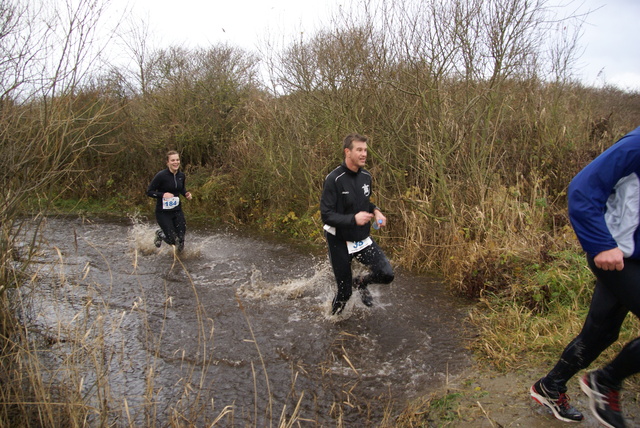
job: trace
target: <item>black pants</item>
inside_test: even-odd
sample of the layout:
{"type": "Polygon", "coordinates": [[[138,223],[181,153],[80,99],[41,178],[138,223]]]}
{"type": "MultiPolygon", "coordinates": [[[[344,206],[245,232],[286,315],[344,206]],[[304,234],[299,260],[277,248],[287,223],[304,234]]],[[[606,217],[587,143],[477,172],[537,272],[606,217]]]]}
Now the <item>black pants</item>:
{"type": "MultiPolygon", "coordinates": [[[[640,318],[640,260],[625,259],[623,271],[605,271],[596,267],[592,258],[588,257],[589,266],[596,276],[596,283],[588,314],[581,332],[565,349],[559,361],[544,380],[545,384],[561,392],[566,392],[566,382],[579,371],[586,368],[608,347],[618,339],[621,326],[629,311],[640,318]]],[[[598,372],[598,380],[610,387],[620,389],[624,379],[640,371],[640,337],[628,342],[617,356],[608,364],[598,372]]]]}
{"type": "Polygon", "coordinates": [[[186,221],[182,210],[176,211],[156,211],[156,218],[157,222],[164,234],[163,239],[168,245],[177,245],[177,238],[182,242],[184,242],[186,231],[186,221]]]}
{"type": "Polygon", "coordinates": [[[325,232],[325,236],[327,240],[329,257],[333,269],[337,284],[338,290],[334,302],[347,302],[352,294],[352,284],[353,280],[351,267],[351,263],[354,257],[369,268],[371,272],[361,279],[359,286],[364,287],[371,283],[387,284],[393,281],[394,277],[394,273],[391,265],[384,253],[374,241],[371,245],[356,253],[352,254],[348,253],[346,242],[337,238],[333,235],[325,232]]]}

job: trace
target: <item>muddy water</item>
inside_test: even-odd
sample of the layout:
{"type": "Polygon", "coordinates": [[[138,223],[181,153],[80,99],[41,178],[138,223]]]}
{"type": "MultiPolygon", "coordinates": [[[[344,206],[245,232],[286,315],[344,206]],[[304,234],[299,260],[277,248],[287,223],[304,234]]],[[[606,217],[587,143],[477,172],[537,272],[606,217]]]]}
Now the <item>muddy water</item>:
{"type": "Polygon", "coordinates": [[[429,393],[469,365],[469,358],[463,347],[466,304],[450,297],[439,281],[399,271],[391,286],[371,285],[375,306],[369,309],[352,297],[342,317],[329,316],[330,302],[334,292],[334,278],[323,250],[300,248],[242,233],[217,230],[190,224],[184,253],[177,258],[171,246],[153,247],[154,224],[145,221],[63,218],[48,218],[44,225],[38,280],[23,293],[31,296],[27,317],[37,330],[57,337],[49,341],[61,357],[78,352],[70,348],[91,336],[91,346],[83,345],[84,353],[93,352],[101,357],[87,357],[82,365],[82,390],[96,400],[107,395],[114,424],[165,425],[171,420],[195,420],[204,425],[220,415],[218,426],[272,426],[295,413],[302,426],[376,426],[388,412],[393,418],[409,400],[429,393]]]}

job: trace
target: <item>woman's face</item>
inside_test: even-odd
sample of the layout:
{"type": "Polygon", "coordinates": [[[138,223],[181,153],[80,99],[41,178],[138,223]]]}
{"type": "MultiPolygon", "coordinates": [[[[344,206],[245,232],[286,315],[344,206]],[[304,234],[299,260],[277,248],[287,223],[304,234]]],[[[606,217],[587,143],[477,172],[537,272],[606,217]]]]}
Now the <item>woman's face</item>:
{"type": "Polygon", "coordinates": [[[180,159],[178,154],[173,154],[169,156],[167,161],[167,165],[169,169],[172,173],[176,173],[178,171],[180,164],[180,159]]]}

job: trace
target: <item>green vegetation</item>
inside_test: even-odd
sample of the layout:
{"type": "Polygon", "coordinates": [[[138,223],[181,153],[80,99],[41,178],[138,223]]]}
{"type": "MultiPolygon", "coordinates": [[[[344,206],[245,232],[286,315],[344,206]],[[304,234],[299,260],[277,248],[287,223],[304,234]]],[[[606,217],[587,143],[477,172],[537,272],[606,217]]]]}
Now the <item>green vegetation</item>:
{"type": "MultiPolygon", "coordinates": [[[[17,306],[7,291],[24,283],[37,242],[37,228],[27,248],[16,245],[25,213],[74,212],[151,211],[151,201],[143,193],[153,174],[164,167],[163,154],[170,149],[179,150],[194,200],[189,203],[188,215],[204,215],[220,223],[257,226],[266,231],[321,244],[318,201],[324,176],[341,160],[340,140],[349,132],[361,132],[371,137],[369,167],[375,178],[375,199],[388,216],[390,226],[379,240],[397,264],[414,271],[441,275],[453,291],[479,301],[470,318],[481,335],[472,345],[479,361],[505,371],[520,367],[529,353],[551,362],[578,328],[593,282],[567,220],[565,190],[573,175],[615,140],[638,125],[640,96],[611,87],[589,88],[571,79],[571,65],[577,50],[573,43],[545,44],[559,40],[544,3],[520,0],[396,2],[385,10],[372,6],[336,18],[333,28],[270,50],[263,59],[233,47],[149,49],[143,38],[127,42],[136,66],[128,70],[113,66],[104,74],[87,67],[90,28],[96,27],[102,8],[84,0],[75,5],[73,28],[64,27],[52,13],[46,26],[36,29],[30,6],[0,0],[0,45],[7,61],[0,63],[0,167],[3,191],[0,202],[0,271],[2,374],[0,425],[77,426],[85,419],[83,398],[42,382],[28,336],[13,316],[17,306]],[[45,42],[52,31],[70,49],[57,58],[45,42]],[[262,74],[259,64],[267,65],[268,79],[262,74]]],[[[624,332],[623,340],[637,333],[637,322],[624,332]]],[[[453,397],[443,397],[437,404],[445,410],[453,397]]]]}

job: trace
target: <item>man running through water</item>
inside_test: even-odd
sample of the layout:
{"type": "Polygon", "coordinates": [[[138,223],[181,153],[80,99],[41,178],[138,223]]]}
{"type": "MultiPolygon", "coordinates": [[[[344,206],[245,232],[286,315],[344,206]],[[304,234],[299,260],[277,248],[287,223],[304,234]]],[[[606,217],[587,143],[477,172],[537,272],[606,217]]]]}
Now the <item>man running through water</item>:
{"type": "Polygon", "coordinates": [[[332,315],[340,314],[351,296],[354,287],[359,291],[362,302],[369,307],[373,305],[373,299],[367,287],[372,283],[389,284],[394,278],[394,273],[390,263],[382,250],[370,236],[370,223],[373,219],[379,227],[385,227],[388,222],[378,207],[370,202],[372,179],[371,175],[364,167],[367,157],[367,137],[357,134],[350,134],[343,140],[344,162],[330,173],[325,180],[320,205],[329,255],[337,284],[337,292],[332,303],[332,315]],[[371,269],[369,274],[353,279],[351,265],[353,257],[371,269]]]}

